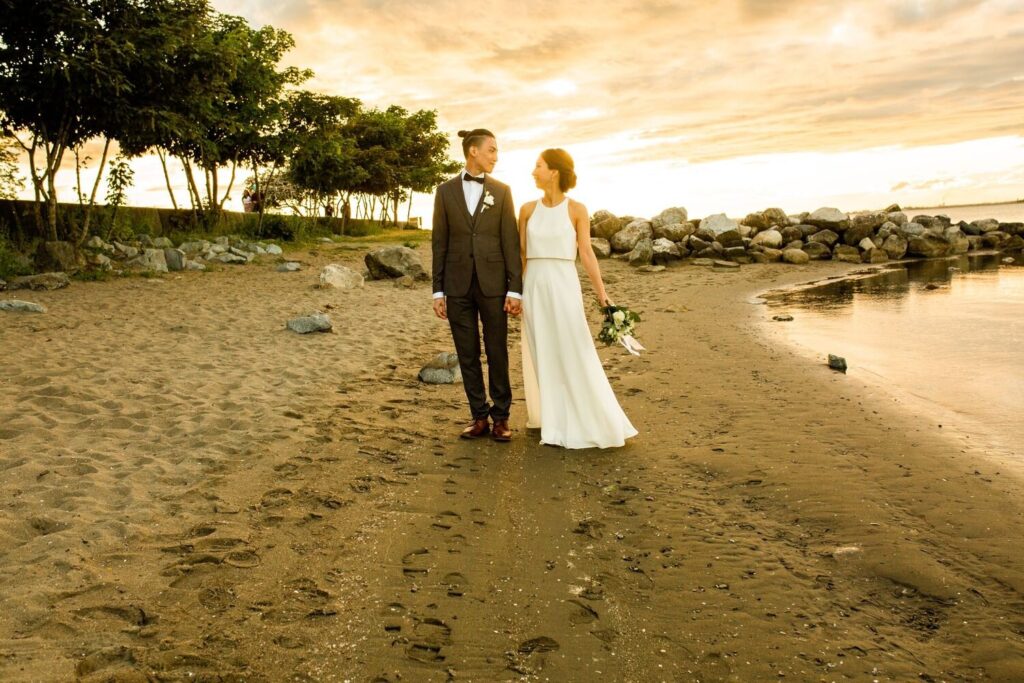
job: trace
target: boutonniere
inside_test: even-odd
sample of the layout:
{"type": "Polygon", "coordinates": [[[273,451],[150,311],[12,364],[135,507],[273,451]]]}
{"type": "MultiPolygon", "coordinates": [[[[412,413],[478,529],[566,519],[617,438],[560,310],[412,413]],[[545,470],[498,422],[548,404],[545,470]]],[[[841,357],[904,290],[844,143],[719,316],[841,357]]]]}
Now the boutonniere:
{"type": "Polygon", "coordinates": [[[485,192],[482,200],[484,205],[481,210],[481,212],[485,211],[489,208],[494,205],[494,196],[490,194],[489,190],[485,190],[485,192]]]}

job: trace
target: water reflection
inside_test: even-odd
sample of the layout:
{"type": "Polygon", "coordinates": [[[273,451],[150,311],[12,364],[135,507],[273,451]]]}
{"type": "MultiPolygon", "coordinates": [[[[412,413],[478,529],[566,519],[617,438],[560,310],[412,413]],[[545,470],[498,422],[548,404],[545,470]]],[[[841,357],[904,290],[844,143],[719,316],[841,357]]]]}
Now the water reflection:
{"type": "Polygon", "coordinates": [[[845,357],[853,373],[900,390],[916,401],[944,409],[962,420],[965,430],[982,433],[1013,453],[1024,402],[1024,260],[1019,252],[1013,264],[1003,264],[1006,254],[964,255],[948,259],[908,262],[850,279],[835,280],[765,298],[772,314],[790,313],[794,322],[779,323],[789,339],[814,355],[837,354],[845,357]]]}

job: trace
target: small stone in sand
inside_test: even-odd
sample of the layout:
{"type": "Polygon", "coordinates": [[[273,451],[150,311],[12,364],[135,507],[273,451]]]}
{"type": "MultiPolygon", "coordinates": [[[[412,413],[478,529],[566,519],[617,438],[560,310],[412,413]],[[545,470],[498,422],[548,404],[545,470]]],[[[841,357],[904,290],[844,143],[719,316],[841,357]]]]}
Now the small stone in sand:
{"type": "Polygon", "coordinates": [[[841,357],[830,354],[828,356],[828,366],[832,369],[845,373],[847,369],[847,365],[845,359],[841,357]]]}
{"type": "Polygon", "coordinates": [[[0,300],[0,311],[23,312],[27,312],[46,313],[45,307],[36,303],[18,300],[0,300]]]}
{"type": "Polygon", "coordinates": [[[772,319],[775,321],[786,322],[793,320],[793,316],[788,314],[783,314],[779,315],[775,315],[772,319]]]}
{"type": "Polygon", "coordinates": [[[299,271],[301,267],[300,263],[291,261],[280,264],[277,269],[278,272],[295,272],[299,271]]]}
{"type": "Polygon", "coordinates": [[[702,258],[697,258],[693,260],[693,265],[704,266],[710,266],[714,265],[715,261],[710,258],[700,257],[702,258]]]}
{"type": "Polygon", "coordinates": [[[637,268],[637,272],[652,273],[657,273],[666,270],[666,267],[662,265],[645,265],[637,268]]]}
{"type": "Polygon", "coordinates": [[[1002,259],[1002,263],[1009,264],[1015,263],[1015,259],[1012,257],[1007,257],[1002,259]]]}
{"type": "Polygon", "coordinates": [[[314,332],[326,332],[332,330],[332,325],[330,319],[323,313],[317,312],[312,315],[292,319],[287,322],[287,328],[298,333],[303,334],[314,332]]]}
{"type": "Polygon", "coordinates": [[[713,268],[728,269],[737,269],[740,267],[738,263],[730,261],[720,260],[713,260],[713,268]]]}
{"type": "Polygon", "coordinates": [[[442,352],[420,370],[418,377],[420,381],[429,384],[451,384],[463,380],[457,354],[448,352],[442,352]]]}

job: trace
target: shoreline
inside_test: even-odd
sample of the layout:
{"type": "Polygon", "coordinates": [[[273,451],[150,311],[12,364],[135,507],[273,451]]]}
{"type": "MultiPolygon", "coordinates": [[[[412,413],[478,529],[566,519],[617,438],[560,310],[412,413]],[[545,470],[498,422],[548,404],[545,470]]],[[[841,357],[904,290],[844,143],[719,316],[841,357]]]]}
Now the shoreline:
{"type": "Polygon", "coordinates": [[[199,674],[249,680],[449,679],[615,680],[817,678],[1019,678],[1024,676],[1024,564],[1014,543],[1024,516],[1024,482],[972,453],[961,453],[939,429],[924,429],[861,386],[776,344],[759,329],[767,308],[748,304],[759,292],[862,269],[860,264],[756,265],[726,271],[687,265],[645,275],[616,260],[600,262],[612,295],[644,314],[639,338],[650,351],[637,359],[613,347],[599,352],[620,402],[642,434],[620,450],[570,451],[538,446],[524,428],[517,321],[510,326],[515,441],[507,446],[454,438],[467,412],[461,385],[426,386],[415,380],[421,364],[451,345],[446,325],[431,317],[427,285],[406,289],[384,281],[346,292],[311,289],[321,266],[333,262],[358,266],[361,252],[324,247],[286,254],[306,264],[300,273],[278,274],[270,266],[94,283],[33,295],[51,311],[43,317],[4,318],[3,344],[13,350],[0,386],[1,465],[12,494],[0,513],[0,577],[11,590],[0,599],[0,674],[6,681],[199,674]],[[284,319],[330,304],[336,332],[301,337],[283,330],[284,319]],[[376,311],[372,335],[365,328],[365,310],[376,311]]]}

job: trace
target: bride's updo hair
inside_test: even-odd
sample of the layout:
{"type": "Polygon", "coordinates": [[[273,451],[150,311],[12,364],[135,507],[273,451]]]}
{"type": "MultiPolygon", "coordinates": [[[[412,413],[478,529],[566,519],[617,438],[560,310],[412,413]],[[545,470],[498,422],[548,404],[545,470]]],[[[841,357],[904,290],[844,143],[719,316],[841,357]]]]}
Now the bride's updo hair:
{"type": "Polygon", "coordinates": [[[494,138],[494,134],[486,129],[478,128],[471,130],[462,130],[458,131],[458,135],[462,140],[462,147],[464,152],[464,156],[468,158],[470,148],[475,146],[479,147],[487,137],[494,138]]]}
{"type": "Polygon", "coordinates": [[[559,148],[545,149],[540,155],[551,170],[557,170],[559,174],[559,186],[561,191],[565,192],[575,187],[577,182],[577,177],[574,170],[574,162],[572,158],[564,149],[559,148]]]}

